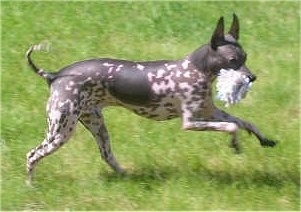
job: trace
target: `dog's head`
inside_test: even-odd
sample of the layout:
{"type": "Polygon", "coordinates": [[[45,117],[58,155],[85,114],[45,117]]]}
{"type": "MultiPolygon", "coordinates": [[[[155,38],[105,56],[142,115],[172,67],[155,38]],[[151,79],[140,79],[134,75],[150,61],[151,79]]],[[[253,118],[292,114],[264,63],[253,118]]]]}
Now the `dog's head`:
{"type": "Polygon", "coordinates": [[[190,59],[196,68],[208,76],[211,81],[218,77],[217,84],[218,98],[223,101],[225,101],[227,105],[233,104],[239,102],[246,94],[252,83],[257,78],[247,67],[245,64],[247,57],[247,55],[240,44],[238,43],[240,30],[238,17],[233,13],[233,20],[229,31],[225,35],[224,30],[224,17],[220,18],[212,35],[209,44],[202,46],[190,55],[190,59]]]}
{"type": "Polygon", "coordinates": [[[214,59],[216,60],[215,64],[211,70],[213,70],[215,75],[217,70],[218,79],[216,84],[218,93],[218,98],[226,103],[226,107],[232,104],[237,103],[243,98],[244,98],[248,90],[251,86],[253,81],[255,81],[256,77],[246,66],[245,64],[247,56],[240,44],[238,43],[239,35],[239,21],[237,16],[233,13],[233,19],[231,27],[228,33],[224,35],[224,25],[223,16],[219,20],[217,26],[213,34],[210,42],[210,46],[213,51],[214,59]]]}
{"type": "Polygon", "coordinates": [[[211,37],[210,43],[196,50],[190,57],[192,61],[199,70],[205,72],[210,75],[214,79],[218,75],[221,69],[230,70],[234,70],[240,72],[250,78],[250,81],[254,81],[256,78],[245,65],[247,55],[240,44],[238,43],[239,37],[239,33],[240,29],[238,17],[233,13],[233,20],[229,31],[225,35],[224,30],[224,18],[222,17],[219,19],[215,29],[211,37]]]}

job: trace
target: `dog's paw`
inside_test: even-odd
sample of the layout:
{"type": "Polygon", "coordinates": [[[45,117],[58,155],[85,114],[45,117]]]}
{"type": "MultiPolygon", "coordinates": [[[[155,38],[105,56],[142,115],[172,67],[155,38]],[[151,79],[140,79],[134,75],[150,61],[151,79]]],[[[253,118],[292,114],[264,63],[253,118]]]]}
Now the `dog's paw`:
{"type": "Polygon", "coordinates": [[[263,147],[274,147],[277,143],[278,142],[268,139],[264,138],[266,139],[261,140],[260,142],[263,147]]]}
{"type": "Polygon", "coordinates": [[[115,170],[118,175],[122,176],[127,174],[127,171],[124,169],[119,167],[119,168],[115,170]]]}

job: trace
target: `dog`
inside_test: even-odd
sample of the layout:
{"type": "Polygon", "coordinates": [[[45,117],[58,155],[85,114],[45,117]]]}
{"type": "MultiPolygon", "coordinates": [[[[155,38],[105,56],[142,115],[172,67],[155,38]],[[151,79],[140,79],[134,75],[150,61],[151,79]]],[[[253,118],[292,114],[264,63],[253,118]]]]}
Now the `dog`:
{"type": "Polygon", "coordinates": [[[233,14],[232,24],[228,33],[224,34],[224,18],[220,17],[209,43],[201,46],[183,59],[177,60],[165,60],[141,62],[104,58],[92,59],[76,62],[55,73],[45,71],[37,67],[31,59],[32,52],[42,50],[40,45],[32,45],[26,53],[27,62],[34,72],[46,80],[50,88],[50,96],[47,103],[48,129],[47,134],[42,143],[27,153],[27,171],[29,185],[32,181],[32,173],[38,161],[54,152],[69,140],[79,120],[93,135],[99,147],[102,159],[114,170],[119,173],[124,173],[111,150],[108,132],[101,112],[102,108],[109,106],[121,106],[143,117],[159,121],[172,119],[178,117],[182,117],[182,126],[183,130],[206,131],[221,131],[231,134],[231,146],[239,151],[237,132],[240,128],[256,136],[262,146],[274,147],[276,142],[268,139],[252,124],[231,115],[219,109],[214,105],[212,95],[212,84],[218,75],[220,70],[235,70],[252,82],[257,78],[245,65],[247,55],[238,41],[239,37],[239,21],[237,16],[233,14]]]}

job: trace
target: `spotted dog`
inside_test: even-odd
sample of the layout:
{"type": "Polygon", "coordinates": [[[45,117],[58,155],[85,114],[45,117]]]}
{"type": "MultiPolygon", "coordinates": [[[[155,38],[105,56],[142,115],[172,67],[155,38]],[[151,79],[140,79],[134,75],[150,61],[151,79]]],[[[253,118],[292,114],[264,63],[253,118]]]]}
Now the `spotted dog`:
{"type": "Polygon", "coordinates": [[[79,120],[94,136],[100,150],[102,158],[119,174],[124,171],[117,162],[111,150],[109,136],[101,110],[108,106],[121,106],[141,116],[158,121],[172,119],[178,117],[182,117],[182,129],[187,130],[204,131],[208,130],[226,132],[232,134],[231,143],[238,151],[237,131],[239,127],[256,136],[262,146],[274,146],[275,142],[264,137],[254,125],[221,111],[214,105],[212,97],[212,84],[221,69],[226,70],[234,70],[249,78],[251,83],[256,78],[245,65],[246,54],[238,42],[239,34],[239,18],[234,13],[232,24],[228,33],[224,34],[224,21],[223,16],[219,19],[209,43],[202,46],[183,59],[177,60],[164,60],[144,62],[136,62],[124,60],[102,58],[80,61],[63,68],[59,72],[53,73],[44,71],[36,66],[31,59],[32,52],[40,50],[41,46],[35,45],[28,50],[26,55],[29,65],[35,72],[46,80],[50,88],[50,96],[47,103],[48,129],[46,136],[42,143],[27,153],[27,171],[30,184],[33,170],[38,161],[55,151],[69,140],[79,120]]]}

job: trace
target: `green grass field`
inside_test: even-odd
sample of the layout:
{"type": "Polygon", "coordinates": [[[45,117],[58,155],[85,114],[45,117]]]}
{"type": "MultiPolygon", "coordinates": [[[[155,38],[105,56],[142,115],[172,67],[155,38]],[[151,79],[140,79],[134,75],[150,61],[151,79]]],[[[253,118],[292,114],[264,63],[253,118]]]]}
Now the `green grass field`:
{"type": "MultiPolygon", "coordinates": [[[[299,140],[300,108],[299,103],[300,13],[300,2],[118,2],[29,2],[1,1],[1,24],[2,28],[1,53],[1,93],[2,97],[1,118],[1,210],[300,210],[300,147],[299,140]],[[138,60],[175,59],[182,58],[201,45],[208,42],[219,17],[224,14],[227,30],[231,22],[233,11],[240,17],[241,27],[240,41],[248,55],[247,65],[258,78],[247,97],[240,104],[225,110],[235,115],[253,122],[269,137],[280,142],[275,148],[262,148],[257,140],[244,132],[239,133],[243,152],[237,155],[228,147],[230,136],[222,133],[206,132],[185,132],[181,130],[180,118],[167,122],[155,122],[141,118],[121,108],[109,108],[104,111],[107,124],[111,135],[112,147],[118,160],[128,171],[127,176],[118,176],[101,160],[97,146],[90,134],[79,124],[72,140],[57,152],[41,161],[36,170],[33,189],[25,185],[25,154],[42,141],[46,130],[45,106],[48,95],[47,84],[29,69],[24,58],[25,52],[31,44],[47,41],[51,43],[51,52],[34,54],[34,59],[43,68],[54,71],[75,61],[93,57],[109,57],[138,60]]],[[[220,102],[216,101],[219,106],[224,107],[220,102]]]]}

